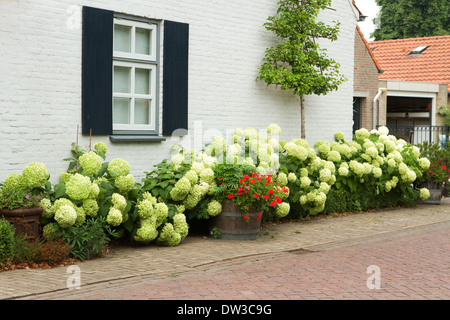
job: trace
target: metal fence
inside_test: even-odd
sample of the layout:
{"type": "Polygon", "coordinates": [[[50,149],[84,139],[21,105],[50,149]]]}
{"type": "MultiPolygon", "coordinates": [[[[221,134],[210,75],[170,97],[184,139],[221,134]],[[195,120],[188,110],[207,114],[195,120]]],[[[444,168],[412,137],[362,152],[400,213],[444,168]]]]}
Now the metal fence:
{"type": "Polygon", "coordinates": [[[416,144],[420,144],[426,141],[430,143],[436,143],[441,144],[446,142],[449,138],[450,131],[448,126],[438,126],[416,125],[406,125],[402,126],[400,125],[396,126],[392,125],[390,126],[385,126],[389,129],[389,133],[393,135],[399,139],[403,139],[408,142],[414,145],[416,144]]]}

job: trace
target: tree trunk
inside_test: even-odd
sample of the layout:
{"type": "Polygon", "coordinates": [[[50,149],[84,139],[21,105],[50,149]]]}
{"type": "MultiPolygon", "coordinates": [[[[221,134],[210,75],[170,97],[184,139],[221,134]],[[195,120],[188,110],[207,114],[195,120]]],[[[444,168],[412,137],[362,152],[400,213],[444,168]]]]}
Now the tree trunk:
{"type": "Polygon", "coordinates": [[[300,100],[301,118],[301,137],[302,139],[306,139],[305,128],[305,116],[304,99],[304,95],[302,95],[300,96],[300,100]]]}

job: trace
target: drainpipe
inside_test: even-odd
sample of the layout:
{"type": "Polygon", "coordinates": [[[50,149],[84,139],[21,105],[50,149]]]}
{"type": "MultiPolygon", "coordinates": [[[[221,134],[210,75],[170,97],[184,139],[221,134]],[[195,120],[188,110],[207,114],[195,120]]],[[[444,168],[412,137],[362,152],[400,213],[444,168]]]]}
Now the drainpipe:
{"type": "Polygon", "coordinates": [[[377,109],[377,101],[382,93],[387,91],[387,89],[385,88],[380,88],[377,93],[373,100],[373,129],[376,129],[377,124],[378,126],[377,109]]]}

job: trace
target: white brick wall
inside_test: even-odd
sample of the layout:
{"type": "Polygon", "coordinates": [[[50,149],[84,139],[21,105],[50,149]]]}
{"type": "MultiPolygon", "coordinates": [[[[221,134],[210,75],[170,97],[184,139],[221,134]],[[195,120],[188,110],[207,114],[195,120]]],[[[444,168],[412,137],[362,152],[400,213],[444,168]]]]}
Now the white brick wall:
{"type": "MultiPolygon", "coordinates": [[[[77,22],[76,8],[85,5],[163,20],[172,20],[190,24],[189,80],[189,124],[192,143],[206,137],[212,130],[225,136],[226,130],[251,126],[261,130],[271,123],[278,123],[283,129],[282,139],[300,138],[300,115],[298,99],[289,92],[267,88],[265,84],[255,80],[265,49],[273,44],[274,37],[262,27],[268,16],[276,14],[276,0],[229,1],[207,0],[126,0],[63,1],[49,0],[0,1],[0,182],[11,172],[20,172],[30,161],[43,161],[47,166],[55,182],[61,172],[66,170],[68,164],[61,159],[70,156],[71,143],[76,141],[77,124],[81,126],[81,29],[77,22]]],[[[337,11],[326,10],[321,17],[326,20],[338,18],[342,22],[340,40],[330,45],[325,43],[329,53],[341,63],[343,72],[349,79],[338,92],[319,97],[306,97],[307,138],[311,145],[319,139],[330,139],[336,130],[344,131],[348,137],[351,133],[352,121],[353,44],[356,22],[349,0],[335,0],[332,7],[337,11]]],[[[163,143],[111,143],[108,136],[94,136],[92,142],[104,141],[108,146],[107,161],[120,156],[130,162],[134,175],[139,178],[161,160],[168,157],[170,148],[174,142],[170,137],[163,143]]],[[[79,135],[80,146],[88,147],[89,137],[79,135]]]]}

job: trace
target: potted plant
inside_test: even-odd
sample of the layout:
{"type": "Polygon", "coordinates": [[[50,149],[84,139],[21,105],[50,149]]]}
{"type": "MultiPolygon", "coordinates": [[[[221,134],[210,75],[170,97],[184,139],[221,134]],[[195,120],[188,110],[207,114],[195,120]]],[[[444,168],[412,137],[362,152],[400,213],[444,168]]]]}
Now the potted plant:
{"type": "Polygon", "coordinates": [[[39,204],[47,191],[51,188],[47,169],[43,163],[32,162],[19,174],[12,173],[7,176],[0,190],[0,215],[14,225],[16,235],[24,233],[28,239],[33,240],[39,238],[40,230],[39,219],[43,209],[39,204]]]}
{"type": "Polygon", "coordinates": [[[449,183],[450,173],[450,153],[449,142],[446,143],[443,148],[437,144],[430,144],[426,142],[420,146],[422,155],[430,160],[430,164],[429,169],[425,171],[419,181],[420,186],[426,188],[430,191],[430,195],[429,199],[424,201],[424,203],[435,204],[440,204],[443,193],[444,186],[449,183]]]}
{"type": "Polygon", "coordinates": [[[221,203],[220,212],[216,210],[217,215],[212,216],[210,228],[219,231],[219,237],[223,239],[252,240],[256,238],[260,229],[262,217],[264,213],[270,210],[274,210],[278,216],[282,217],[289,213],[289,204],[283,200],[289,196],[289,189],[285,186],[273,181],[273,174],[259,174],[254,166],[243,164],[219,164],[214,167],[217,186],[216,191],[215,198],[209,205],[221,203]]]}

